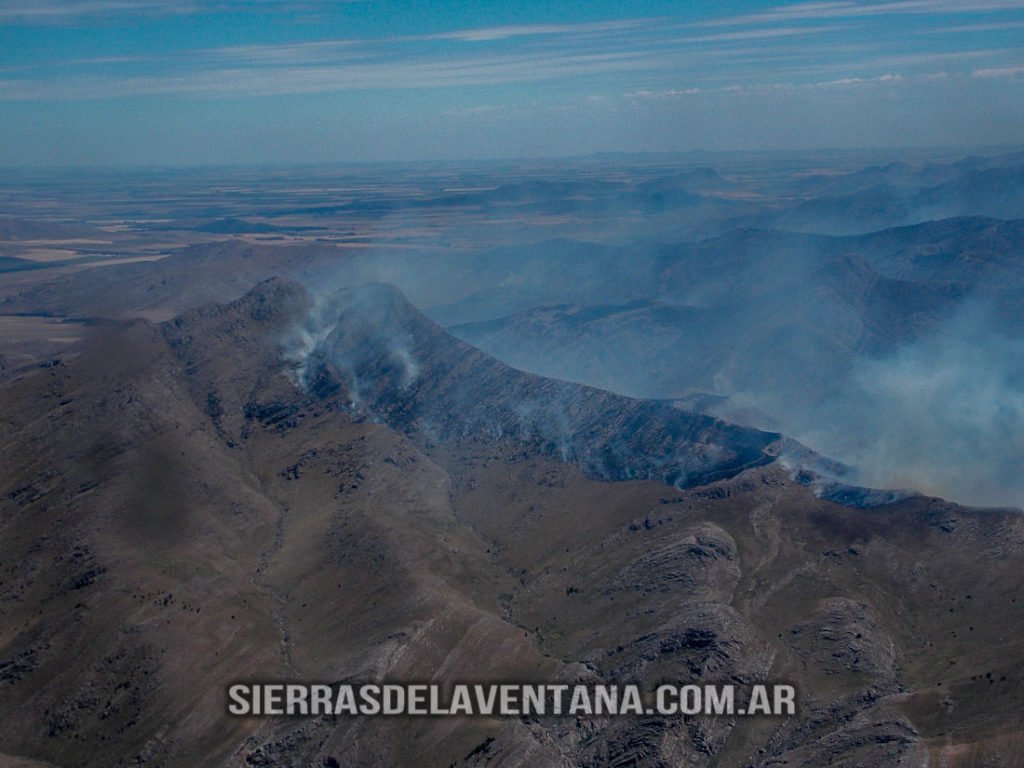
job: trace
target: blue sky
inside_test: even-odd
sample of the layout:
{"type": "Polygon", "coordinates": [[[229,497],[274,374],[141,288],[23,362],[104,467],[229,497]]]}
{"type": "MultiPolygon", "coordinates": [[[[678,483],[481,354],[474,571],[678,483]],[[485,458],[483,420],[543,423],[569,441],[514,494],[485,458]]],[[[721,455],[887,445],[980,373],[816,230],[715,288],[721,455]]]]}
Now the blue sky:
{"type": "Polygon", "coordinates": [[[285,0],[0,0],[0,166],[259,163],[551,156],[593,152],[1016,144],[1024,142],[1024,0],[827,0],[819,2],[421,2],[285,0]]]}

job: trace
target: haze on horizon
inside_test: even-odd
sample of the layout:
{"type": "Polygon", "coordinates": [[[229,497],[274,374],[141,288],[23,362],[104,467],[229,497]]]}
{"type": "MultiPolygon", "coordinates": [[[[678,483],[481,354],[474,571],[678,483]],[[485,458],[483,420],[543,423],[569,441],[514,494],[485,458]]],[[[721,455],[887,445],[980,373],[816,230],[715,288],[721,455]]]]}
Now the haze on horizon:
{"type": "Polygon", "coordinates": [[[0,5],[0,166],[156,165],[450,159],[547,156],[607,151],[661,151],[1013,144],[1024,116],[1024,0],[921,0],[709,3],[665,2],[571,4],[403,2],[319,2],[315,0],[225,0],[185,3],[169,0],[9,0],[0,5]]]}

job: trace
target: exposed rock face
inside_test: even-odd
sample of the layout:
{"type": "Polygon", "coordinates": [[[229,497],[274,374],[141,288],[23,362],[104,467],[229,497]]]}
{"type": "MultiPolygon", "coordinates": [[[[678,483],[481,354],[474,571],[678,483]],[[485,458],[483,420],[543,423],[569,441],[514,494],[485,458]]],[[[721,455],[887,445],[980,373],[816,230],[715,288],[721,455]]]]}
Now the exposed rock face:
{"type": "Polygon", "coordinates": [[[349,307],[302,359],[294,355],[295,331],[314,304],[301,288],[273,280],[232,304],[193,311],[167,324],[110,324],[73,355],[13,373],[0,384],[0,628],[0,762],[71,766],[167,765],[172,766],[707,766],[981,764],[1014,754],[1024,617],[1017,595],[1024,525],[1014,512],[972,510],[920,495],[860,510],[821,499],[771,458],[772,435],[514,371],[446,336],[385,289],[373,321],[349,307]],[[790,682],[798,689],[798,717],[442,718],[233,718],[225,714],[227,683],[252,679],[622,682],[790,682]],[[530,421],[516,407],[524,401],[562,409],[564,432],[544,432],[552,417],[530,421]],[[600,446],[618,446],[604,464],[600,446]]]}
{"type": "Polygon", "coordinates": [[[798,653],[827,675],[841,675],[847,673],[858,673],[872,688],[891,692],[897,688],[894,645],[868,606],[845,598],[833,598],[826,601],[808,620],[792,628],[793,644],[798,653]]]}
{"type": "Polygon", "coordinates": [[[730,600],[740,575],[737,549],[734,541],[725,530],[711,523],[704,523],[685,533],[682,538],[665,541],[629,564],[615,584],[609,587],[609,591],[630,590],[643,593],[656,591],[686,595],[699,594],[703,598],[726,602],[730,600]]]}

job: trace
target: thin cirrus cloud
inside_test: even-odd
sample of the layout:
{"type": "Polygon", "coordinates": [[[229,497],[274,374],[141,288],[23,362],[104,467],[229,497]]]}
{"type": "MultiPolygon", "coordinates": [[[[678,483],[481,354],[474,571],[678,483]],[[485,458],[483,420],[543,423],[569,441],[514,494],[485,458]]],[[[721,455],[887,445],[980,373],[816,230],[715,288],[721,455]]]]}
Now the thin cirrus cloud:
{"type": "MultiPolygon", "coordinates": [[[[173,15],[194,15],[221,12],[243,12],[253,10],[266,10],[287,14],[327,9],[335,0],[174,0],[10,0],[0,4],[0,21],[26,21],[40,23],[65,20],[72,21],[91,17],[173,15]]],[[[764,22],[865,17],[890,15],[971,14],[1024,9],[1024,0],[976,0],[970,3],[959,0],[884,0],[880,2],[863,2],[859,0],[833,0],[825,2],[804,2],[779,5],[763,11],[709,19],[697,24],[709,26],[736,25],[764,22]]],[[[514,24],[441,34],[445,38],[482,41],[525,35],[548,34],[578,30],[579,24],[514,24]]],[[[595,28],[628,25],[628,21],[612,21],[590,24],[595,28]]]]}
{"type": "Polygon", "coordinates": [[[696,96],[705,96],[719,94],[765,94],[785,92],[840,90],[858,87],[867,87],[900,83],[907,79],[898,74],[889,73],[878,77],[866,78],[842,78],[808,83],[776,82],[751,86],[735,85],[711,88],[666,89],[657,91],[641,90],[623,94],[627,100],[661,101],[696,96]]]}
{"type": "Polygon", "coordinates": [[[1024,65],[1019,66],[977,69],[972,72],[973,77],[986,79],[993,78],[1019,78],[1024,79],[1024,65]]]}
{"type": "MultiPolygon", "coordinates": [[[[896,0],[868,3],[838,0],[775,6],[760,12],[695,22],[682,19],[638,18],[585,22],[492,25],[421,34],[282,42],[266,40],[149,55],[122,56],[112,52],[25,63],[1,69],[0,100],[65,101],[176,94],[200,97],[274,95],[372,90],[429,89],[559,82],[578,89],[581,77],[609,92],[688,92],[695,88],[768,85],[782,77],[811,81],[871,81],[897,70],[911,77],[934,74],[924,68],[939,66],[979,77],[1015,76],[1024,50],[984,45],[984,35],[1024,24],[1021,18],[992,21],[984,14],[1024,10],[1024,0],[982,0],[965,6],[949,0],[896,0]],[[971,11],[978,16],[945,31],[977,32],[924,48],[906,46],[906,32],[942,31],[928,13],[963,14],[971,11]],[[894,15],[922,21],[897,26],[878,18],[894,15]]],[[[73,17],[101,13],[184,13],[246,7],[281,9],[316,6],[319,0],[222,0],[198,6],[167,0],[40,0],[0,5],[0,20],[31,13],[40,18],[73,17]]]]}
{"type": "Polygon", "coordinates": [[[915,34],[974,34],[986,32],[1001,32],[1024,28],[1024,21],[1001,21],[995,22],[970,24],[950,26],[944,26],[915,30],[915,34]]]}
{"type": "Polygon", "coordinates": [[[115,96],[187,93],[198,95],[250,95],[376,89],[431,88],[532,82],[672,69],[683,64],[700,65],[685,48],[700,44],[705,55],[715,45],[826,33],[830,28],[786,28],[680,37],[677,31],[653,18],[622,21],[557,25],[505,26],[376,39],[344,39],[226,46],[189,51],[142,60],[125,57],[99,57],[77,60],[67,73],[69,61],[37,65],[38,76],[0,80],[0,98],[10,100],[94,99],[115,96]],[[474,42],[470,48],[451,47],[474,42]],[[529,37],[529,44],[515,44],[529,37]],[[82,74],[91,67],[98,71],[82,74]],[[60,72],[47,74],[47,68],[60,72]]]}
{"type": "Polygon", "coordinates": [[[657,19],[630,19],[599,22],[566,24],[503,25],[470,29],[465,29],[420,36],[406,36],[399,39],[408,40],[454,40],[466,42],[487,42],[514,38],[559,35],[570,35],[574,36],[589,35],[633,29],[651,25],[657,19]]]}
{"type": "Polygon", "coordinates": [[[216,13],[262,11],[297,14],[323,9],[336,0],[9,0],[0,4],[0,24],[71,24],[81,22],[109,22],[127,18],[173,16],[190,16],[216,13]]]}
{"type": "MultiPolygon", "coordinates": [[[[238,65],[278,62],[303,63],[325,63],[363,59],[376,55],[374,49],[389,57],[401,54],[401,46],[408,43],[432,41],[497,41],[520,37],[537,37],[554,36],[558,39],[548,41],[549,50],[567,51],[567,46],[576,43],[580,49],[624,56],[643,56],[652,52],[677,50],[681,46],[696,44],[706,46],[718,43],[728,43],[825,34],[841,30],[840,26],[794,27],[751,30],[705,35],[665,36],[666,29],[654,28],[649,20],[638,20],[627,23],[563,25],[559,26],[539,25],[524,27],[495,27],[430,35],[394,37],[383,40],[333,40],[280,45],[255,45],[226,47],[197,52],[189,55],[231,62],[238,65]],[[601,40],[592,40],[589,36],[611,31],[628,29],[637,32],[630,38],[617,40],[621,45],[602,46],[601,40]],[[647,34],[639,33],[646,28],[647,34]]],[[[525,48],[522,52],[524,60],[530,56],[525,48]]],[[[715,53],[710,49],[704,49],[705,54],[715,53]]],[[[544,49],[535,47],[529,51],[544,49]]]]}
{"type": "Polygon", "coordinates": [[[835,2],[811,2],[777,6],[765,11],[713,19],[701,22],[700,26],[724,26],[760,23],[777,23],[781,21],[846,19],[884,16],[949,14],[954,15],[965,15],[1005,11],[1018,11],[1024,8],[1024,0],[978,0],[974,3],[961,0],[897,0],[889,2],[856,2],[852,0],[839,0],[835,2]]]}
{"type": "Polygon", "coordinates": [[[130,15],[175,14],[190,14],[198,11],[198,6],[188,2],[175,2],[175,0],[34,0],[20,1],[0,3],[0,23],[58,23],[78,20],[88,17],[104,17],[130,15]]]}
{"type": "Polygon", "coordinates": [[[261,67],[226,67],[180,75],[110,78],[93,76],[64,81],[48,80],[43,82],[11,79],[0,81],[0,98],[34,100],[60,100],[104,98],[109,96],[183,94],[225,96],[297,94],[352,90],[436,88],[530,82],[547,79],[639,70],[652,67],[653,62],[630,52],[600,54],[501,56],[474,57],[457,60],[372,61],[300,66],[261,67]]]}
{"type": "Polygon", "coordinates": [[[309,160],[520,156],[598,150],[997,143],[1018,143],[1024,114],[1024,51],[1024,0],[749,0],[729,5],[656,2],[645,17],[618,3],[588,4],[586,19],[569,3],[532,4],[513,13],[501,4],[436,5],[429,1],[410,7],[365,0],[344,4],[330,0],[0,0],[0,165],[250,162],[253,157],[309,160]]]}
{"type": "Polygon", "coordinates": [[[267,60],[305,61],[376,46],[385,47],[392,54],[397,47],[413,43],[446,42],[487,43],[527,38],[558,38],[561,43],[572,40],[593,42],[593,38],[612,33],[652,27],[657,19],[632,19],[616,21],[554,25],[550,24],[512,25],[462,29],[430,34],[389,36],[381,38],[357,38],[309,41],[285,44],[257,44],[226,46],[193,53],[214,57],[247,59],[252,61],[267,60]]]}

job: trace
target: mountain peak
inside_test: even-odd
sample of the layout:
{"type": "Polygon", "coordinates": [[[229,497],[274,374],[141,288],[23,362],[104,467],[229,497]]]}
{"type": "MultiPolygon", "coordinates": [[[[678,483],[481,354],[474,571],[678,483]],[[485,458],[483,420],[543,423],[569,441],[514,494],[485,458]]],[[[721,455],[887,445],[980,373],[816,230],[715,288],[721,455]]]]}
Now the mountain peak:
{"type": "Polygon", "coordinates": [[[534,451],[580,465],[590,475],[604,480],[653,479],[682,487],[713,481],[774,460],[778,434],[732,425],[707,416],[686,412],[665,403],[636,400],[578,384],[523,373],[456,339],[413,307],[396,288],[379,283],[345,289],[316,304],[300,334],[307,344],[300,361],[302,381],[314,396],[331,397],[343,392],[351,408],[361,410],[400,431],[431,441],[449,442],[470,439],[514,440],[534,451]]]}

